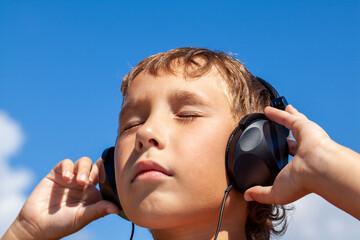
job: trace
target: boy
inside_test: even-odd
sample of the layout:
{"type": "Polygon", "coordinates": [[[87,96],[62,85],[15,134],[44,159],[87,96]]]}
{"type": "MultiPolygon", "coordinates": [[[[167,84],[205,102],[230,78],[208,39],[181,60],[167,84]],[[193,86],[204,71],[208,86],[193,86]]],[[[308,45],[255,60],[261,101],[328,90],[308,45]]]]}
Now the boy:
{"type": "MultiPolygon", "coordinates": [[[[213,239],[225,190],[229,184],[224,161],[226,144],[231,133],[241,118],[250,113],[263,111],[270,101],[268,90],[252,76],[243,65],[228,55],[204,49],[190,48],[180,48],[151,56],[143,60],[125,77],[122,85],[123,105],[119,121],[119,128],[115,153],[115,169],[117,189],[121,203],[129,219],[136,224],[150,229],[155,239],[213,239]]],[[[360,172],[360,158],[358,154],[333,142],[323,130],[289,105],[284,112],[270,107],[265,109],[266,116],[292,130],[296,141],[289,140],[289,152],[295,157],[279,174],[272,187],[254,187],[246,191],[244,195],[237,191],[231,191],[226,202],[222,224],[218,239],[269,239],[270,233],[275,233],[274,224],[284,221],[285,215],[281,206],[268,204],[287,204],[311,192],[317,193],[355,217],[360,218],[360,210],[357,203],[360,197],[360,181],[353,177],[360,172]],[[267,203],[248,202],[254,200],[267,203]],[[342,165],[337,164],[342,157],[342,165]]],[[[74,163],[70,160],[62,161],[40,182],[27,201],[15,221],[2,239],[37,239],[60,238],[77,231],[90,222],[107,214],[120,212],[115,205],[102,199],[99,192],[95,187],[98,181],[100,160],[92,166],[91,160],[85,157],[74,163]]]]}

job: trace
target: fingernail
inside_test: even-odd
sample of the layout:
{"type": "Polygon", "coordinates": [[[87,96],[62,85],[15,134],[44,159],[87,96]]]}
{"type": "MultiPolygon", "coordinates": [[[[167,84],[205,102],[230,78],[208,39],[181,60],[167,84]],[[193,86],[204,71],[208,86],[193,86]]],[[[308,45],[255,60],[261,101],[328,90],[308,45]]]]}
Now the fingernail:
{"type": "Polygon", "coordinates": [[[110,208],[105,211],[109,214],[119,214],[120,212],[118,209],[110,208]]]}
{"type": "Polygon", "coordinates": [[[82,175],[81,173],[80,180],[82,180],[84,182],[88,181],[87,180],[87,176],[84,172],[82,175]]]}
{"type": "Polygon", "coordinates": [[[71,177],[71,174],[69,170],[65,170],[63,173],[63,176],[67,178],[68,179],[72,178],[71,177]]]}
{"type": "Polygon", "coordinates": [[[254,201],[252,197],[251,198],[250,194],[244,194],[244,199],[247,201],[254,201]]]}

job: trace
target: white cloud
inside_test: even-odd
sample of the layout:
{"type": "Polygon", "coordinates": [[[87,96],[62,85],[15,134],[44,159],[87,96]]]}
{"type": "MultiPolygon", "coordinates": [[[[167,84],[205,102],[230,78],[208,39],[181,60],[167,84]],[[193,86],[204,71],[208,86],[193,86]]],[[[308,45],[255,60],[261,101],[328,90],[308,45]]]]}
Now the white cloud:
{"type": "Polygon", "coordinates": [[[294,213],[290,218],[290,223],[287,231],[282,239],[300,240],[327,240],[350,239],[360,239],[359,222],[358,220],[332,205],[322,198],[314,194],[310,194],[294,203],[296,208],[294,213]]]}
{"type": "Polygon", "coordinates": [[[33,177],[33,173],[27,169],[11,168],[10,163],[11,157],[17,152],[19,151],[23,144],[24,140],[24,135],[19,124],[8,116],[4,111],[0,111],[0,236],[2,236],[6,230],[16,217],[27,197],[24,192],[32,182],[33,177]]]}

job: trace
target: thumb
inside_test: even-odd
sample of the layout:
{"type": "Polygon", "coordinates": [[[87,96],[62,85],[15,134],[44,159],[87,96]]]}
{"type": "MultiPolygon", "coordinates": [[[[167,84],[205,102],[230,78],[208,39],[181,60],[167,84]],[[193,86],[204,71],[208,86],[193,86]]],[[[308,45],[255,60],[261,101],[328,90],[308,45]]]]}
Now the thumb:
{"type": "Polygon", "coordinates": [[[110,202],[105,200],[101,200],[93,204],[86,206],[83,208],[83,212],[80,225],[84,226],[95,220],[110,214],[118,214],[120,213],[120,209],[114,204],[110,202]]]}
{"type": "Polygon", "coordinates": [[[244,194],[244,199],[247,201],[255,201],[260,203],[269,204],[279,204],[279,200],[277,194],[274,193],[273,188],[272,186],[268,186],[264,187],[260,186],[257,186],[247,189],[244,194]]]}

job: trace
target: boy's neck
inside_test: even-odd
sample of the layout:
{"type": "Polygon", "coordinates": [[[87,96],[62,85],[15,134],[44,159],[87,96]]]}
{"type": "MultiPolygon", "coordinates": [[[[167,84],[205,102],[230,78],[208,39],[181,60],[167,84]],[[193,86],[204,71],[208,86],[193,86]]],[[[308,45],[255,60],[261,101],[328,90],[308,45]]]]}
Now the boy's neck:
{"type": "MultiPolygon", "coordinates": [[[[220,211],[214,216],[210,217],[206,219],[200,220],[198,219],[179,226],[175,228],[165,229],[157,229],[151,231],[155,240],[163,240],[167,239],[178,240],[190,240],[194,239],[201,240],[213,240],[216,232],[220,211]]],[[[242,195],[237,192],[233,192],[233,193],[229,195],[226,206],[224,212],[220,230],[219,234],[217,239],[226,240],[246,240],[245,227],[247,216],[247,203],[243,200],[239,201],[238,197],[242,197],[242,195]],[[233,201],[230,199],[233,198],[233,201]]]]}

